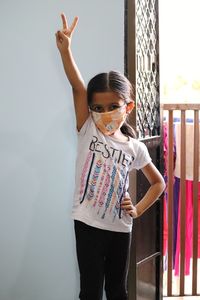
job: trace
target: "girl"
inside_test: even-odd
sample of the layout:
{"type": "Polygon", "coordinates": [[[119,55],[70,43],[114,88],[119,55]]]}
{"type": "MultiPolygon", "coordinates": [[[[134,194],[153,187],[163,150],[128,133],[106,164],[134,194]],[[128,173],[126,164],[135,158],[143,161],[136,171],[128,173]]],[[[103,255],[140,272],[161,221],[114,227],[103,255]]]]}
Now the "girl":
{"type": "Polygon", "coordinates": [[[56,32],[57,46],[60,52],[66,75],[72,87],[77,126],[78,142],[78,154],[76,166],[76,185],[74,196],[73,215],[75,230],[77,255],[80,273],[80,292],[79,299],[84,300],[98,300],[102,299],[104,280],[107,300],[127,300],[127,278],[132,225],[132,219],[141,216],[147,208],[152,205],[164,190],[165,184],[161,175],[152,162],[145,145],[134,138],[134,132],[126,122],[126,118],[132,110],[134,106],[132,88],[128,79],[118,72],[114,71],[99,74],[90,80],[87,89],[73,58],[71,50],[71,44],[72,34],[78,22],[77,16],[69,28],[66,18],[62,13],[63,30],[56,32]],[[143,199],[134,207],[127,191],[129,186],[129,172],[133,169],[141,169],[150,183],[150,187],[143,199]]]}

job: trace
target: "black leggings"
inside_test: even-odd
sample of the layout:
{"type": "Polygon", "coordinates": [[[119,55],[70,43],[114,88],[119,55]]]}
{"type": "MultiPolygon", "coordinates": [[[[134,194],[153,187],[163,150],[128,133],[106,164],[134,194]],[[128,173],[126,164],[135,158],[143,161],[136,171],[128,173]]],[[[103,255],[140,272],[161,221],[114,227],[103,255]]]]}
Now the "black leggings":
{"type": "Polygon", "coordinates": [[[127,278],[131,237],[131,233],[125,233],[109,231],[96,228],[87,225],[79,221],[75,221],[75,227],[76,243],[77,255],[80,273],[80,293],[79,298],[82,300],[102,300],[104,279],[105,279],[105,288],[107,300],[128,300],[127,285],[127,278]]]}

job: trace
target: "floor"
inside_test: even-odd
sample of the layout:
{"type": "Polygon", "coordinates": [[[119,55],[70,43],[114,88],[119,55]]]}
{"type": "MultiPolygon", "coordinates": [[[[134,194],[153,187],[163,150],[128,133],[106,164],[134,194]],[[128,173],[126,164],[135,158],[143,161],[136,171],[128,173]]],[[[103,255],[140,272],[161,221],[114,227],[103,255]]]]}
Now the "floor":
{"type": "MultiPolygon", "coordinates": [[[[163,290],[164,300],[170,300],[168,299],[175,300],[200,300],[200,296],[196,296],[193,297],[191,296],[192,292],[192,258],[190,264],[191,268],[190,271],[190,275],[186,276],[185,277],[185,295],[189,295],[188,296],[182,297],[178,297],[179,293],[180,281],[180,277],[174,275],[174,272],[172,272],[172,294],[175,296],[171,297],[165,297],[167,294],[167,273],[166,269],[163,275],[163,290]]],[[[197,266],[198,271],[197,274],[197,294],[199,295],[200,293],[200,259],[198,259],[197,266]]]]}
{"type": "Polygon", "coordinates": [[[196,296],[192,297],[193,296],[189,296],[185,297],[164,297],[163,300],[200,300],[200,296],[196,296]]]}

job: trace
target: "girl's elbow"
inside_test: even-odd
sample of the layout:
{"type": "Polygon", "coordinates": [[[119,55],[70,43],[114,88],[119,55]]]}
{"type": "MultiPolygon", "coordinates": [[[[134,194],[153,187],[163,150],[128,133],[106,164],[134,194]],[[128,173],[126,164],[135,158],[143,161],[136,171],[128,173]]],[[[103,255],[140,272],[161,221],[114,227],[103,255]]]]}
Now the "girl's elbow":
{"type": "Polygon", "coordinates": [[[164,179],[163,176],[160,180],[159,184],[160,188],[161,195],[163,193],[166,187],[166,184],[164,179]]]}

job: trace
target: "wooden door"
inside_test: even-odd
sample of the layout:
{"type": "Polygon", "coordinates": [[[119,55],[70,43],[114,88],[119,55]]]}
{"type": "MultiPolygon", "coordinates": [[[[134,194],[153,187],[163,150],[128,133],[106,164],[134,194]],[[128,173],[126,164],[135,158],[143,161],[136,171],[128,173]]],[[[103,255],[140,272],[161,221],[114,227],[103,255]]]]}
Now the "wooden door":
{"type": "MultiPolygon", "coordinates": [[[[125,73],[135,87],[136,103],[136,108],[132,114],[130,122],[136,130],[139,139],[146,144],[150,153],[153,162],[162,173],[162,146],[160,116],[159,81],[159,59],[158,46],[159,42],[158,33],[158,0],[126,0],[125,5],[125,73]]],[[[129,300],[148,300],[162,299],[162,199],[159,200],[142,216],[134,221],[132,240],[131,259],[129,273],[129,300]]],[[[131,174],[130,183],[130,192],[136,204],[143,196],[149,186],[147,181],[141,171],[131,174]]]]}

